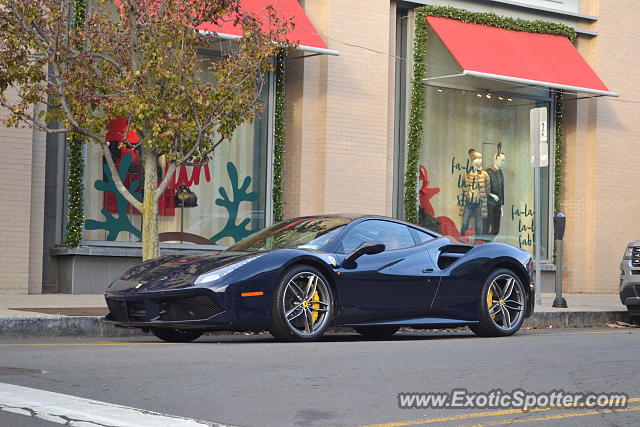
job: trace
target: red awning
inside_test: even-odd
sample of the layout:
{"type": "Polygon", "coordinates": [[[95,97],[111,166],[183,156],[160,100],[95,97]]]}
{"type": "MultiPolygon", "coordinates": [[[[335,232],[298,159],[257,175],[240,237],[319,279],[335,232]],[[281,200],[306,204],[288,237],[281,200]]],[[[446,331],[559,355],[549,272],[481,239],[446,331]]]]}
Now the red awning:
{"type": "MultiPolygon", "coordinates": [[[[291,19],[295,25],[294,30],[288,34],[289,41],[298,42],[300,50],[332,55],[340,55],[339,51],[329,49],[307,16],[297,0],[241,0],[243,10],[254,14],[259,17],[266,17],[267,13],[265,9],[267,5],[273,6],[276,11],[279,18],[286,19],[291,19]]],[[[227,22],[218,26],[211,23],[198,26],[199,30],[210,32],[216,32],[222,39],[231,39],[240,38],[243,29],[239,26],[234,26],[232,22],[227,22]]],[[[265,18],[264,23],[265,27],[269,25],[268,21],[265,18]]]]}
{"type": "Polygon", "coordinates": [[[462,68],[462,74],[482,78],[492,79],[519,84],[540,86],[574,92],[580,92],[601,95],[618,96],[616,92],[611,92],[567,38],[562,36],[516,31],[463,22],[452,19],[436,17],[426,17],[427,21],[462,68]]]}

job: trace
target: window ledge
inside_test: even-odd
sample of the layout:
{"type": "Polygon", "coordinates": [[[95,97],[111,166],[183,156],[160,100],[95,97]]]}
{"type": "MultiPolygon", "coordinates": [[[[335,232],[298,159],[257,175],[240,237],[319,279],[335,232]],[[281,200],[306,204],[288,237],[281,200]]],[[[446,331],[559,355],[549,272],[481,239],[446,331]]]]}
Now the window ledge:
{"type": "MultiPolygon", "coordinates": [[[[69,248],[62,246],[55,247],[50,251],[50,255],[55,256],[92,256],[115,257],[131,257],[142,258],[142,250],[140,246],[115,246],[109,245],[105,246],[101,245],[82,245],[77,248],[69,248]]],[[[161,255],[179,254],[190,255],[206,255],[216,251],[224,250],[226,246],[211,245],[211,246],[181,244],[162,244],[160,250],[161,255]]]]}

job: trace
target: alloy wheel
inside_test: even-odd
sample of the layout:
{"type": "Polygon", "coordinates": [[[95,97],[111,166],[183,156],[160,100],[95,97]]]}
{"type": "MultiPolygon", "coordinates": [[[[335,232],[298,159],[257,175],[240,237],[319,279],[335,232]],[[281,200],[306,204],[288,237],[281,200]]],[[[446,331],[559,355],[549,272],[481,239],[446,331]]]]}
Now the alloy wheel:
{"type": "Polygon", "coordinates": [[[291,331],[302,337],[311,336],[316,332],[324,327],[329,320],[330,302],[330,293],[326,283],[320,276],[312,272],[307,271],[303,271],[292,277],[288,282],[282,296],[282,304],[284,317],[291,331]]]}
{"type": "Polygon", "coordinates": [[[490,317],[495,326],[502,330],[507,331],[511,330],[514,326],[519,324],[524,313],[525,297],[523,290],[515,278],[509,274],[501,274],[494,279],[489,286],[487,297],[487,305],[490,317]]]}

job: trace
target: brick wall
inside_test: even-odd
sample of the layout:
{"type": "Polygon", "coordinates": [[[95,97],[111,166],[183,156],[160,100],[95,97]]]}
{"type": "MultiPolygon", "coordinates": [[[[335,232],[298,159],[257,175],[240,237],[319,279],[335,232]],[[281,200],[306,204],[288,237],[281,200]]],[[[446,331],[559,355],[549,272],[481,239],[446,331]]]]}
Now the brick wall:
{"type": "Polygon", "coordinates": [[[328,43],[329,48],[342,51],[339,57],[321,56],[290,61],[288,83],[287,139],[286,143],[287,157],[285,184],[286,216],[320,213],[353,212],[387,214],[391,212],[392,164],[389,160],[389,148],[393,143],[389,117],[389,102],[393,101],[389,90],[392,62],[386,54],[389,50],[391,10],[389,0],[328,0],[323,2],[307,1],[302,3],[312,22],[328,43]]]}
{"type": "MultiPolygon", "coordinates": [[[[564,204],[568,219],[565,252],[569,270],[565,276],[568,290],[584,292],[616,292],[619,281],[619,263],[627,242],[640,238],[640,214],[636,174],[640,158],[640,104],[623,102],[609,98],[598,98],[591,100],[579,100],[570,105],[567,139],[564,204]]],[[[581,0],[582,12],[598,16],[598,21],[585,28],[598,32],[598,36],[591,39],[580,39],[578,49],[612,91],[620,92],[622,100],[640,100],[639,72],[640,60],[637,54],[640,39],[636,19],[640,14],[640,2],[633,0],[581,0]]]]}
{"type": "MultiPolygon", "coordinates": [[[[42,229],[44,189],[44,138],[39,132],[35,133],[32,129],[19,129],[7,128],[0,125],[0,144],[3,154],[0,171],[0,294],[15,294],[40,293],[42,285],[42,229]]],[[[0,110],[0,119],[6,117],[6,110],[0,110]]],[[[15,95],[8,91],[7,95],[9,99],[15,95]]]]}

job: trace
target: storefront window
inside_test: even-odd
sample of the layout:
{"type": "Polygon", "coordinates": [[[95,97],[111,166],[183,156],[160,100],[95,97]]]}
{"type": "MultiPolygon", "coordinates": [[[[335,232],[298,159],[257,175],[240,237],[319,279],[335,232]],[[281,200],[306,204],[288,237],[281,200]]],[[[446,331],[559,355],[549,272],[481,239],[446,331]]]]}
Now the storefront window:
{"type": "MultiPolygon", "coordinates": [[[[264,84],[262,94],[262,102],[265,107],[253,122],[246,122],[235,131],[232,140],[223,142],[216,150],[211,160],[204,166],[180,166],[159,202],[159,233],[189,233],[178,235],[164,235],[164,241],[191,243],[230,245],[265,226],[267,187],[268,110],[269,84],[264,84]],[[176,194],[180,189],[182,193],[182,201],[176,194]]],[[[87,145],[85,186],[85,228],[84,239],[92,241],[139,241],[141,237],[141,216],[115,189],[101,149],[94,145],[87,145]]],[[[114,140],[111,144],[111,152],[125,184],[137,197],[141,198],[143,176],[138,152],[126,145],[114,140]]],[[[213,75],[206,63],[215,60],[214,56],[203,62],[202,79],[213,80],[213,75]]],[[[159,167],[166,167],[160,159],[159,167]]]]}
{"type": "MultiPolygon", "coordinates": [[[[534,218],[534,169],[532,165],[530,145],[530,109],[538,107],[551,107],[547,102],[480,91],[428,86],[426,90],[426,105],[424,125],[424,138],[419,159],[419,188],[420,220],[424,226],[438,229],[443,234],[457,236],[470,241],[494,241],[507,243],[533,253],[535,223],[534,218]]],[[[541,171],[542,181],[542,256],[547,257],[549,194],[549,167],[542,167],[541,171]]]]}

